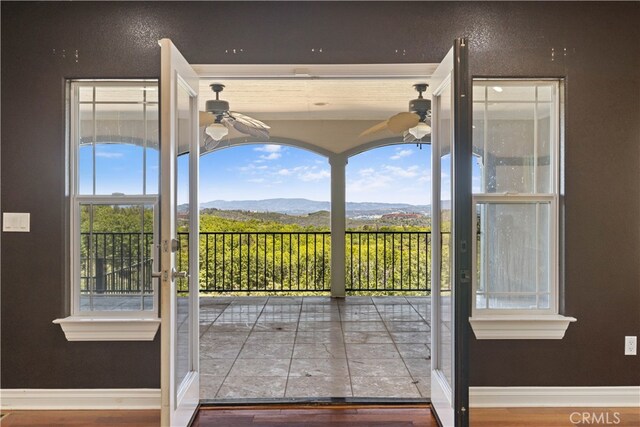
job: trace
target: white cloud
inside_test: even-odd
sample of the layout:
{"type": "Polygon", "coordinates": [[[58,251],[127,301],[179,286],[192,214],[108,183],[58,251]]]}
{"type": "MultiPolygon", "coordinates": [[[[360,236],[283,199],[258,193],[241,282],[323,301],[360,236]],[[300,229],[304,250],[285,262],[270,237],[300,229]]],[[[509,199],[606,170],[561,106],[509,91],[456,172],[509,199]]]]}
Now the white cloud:
{"type": "Polygon", "coordinates": [[[254,151],[264,152],[271,153],[277,153],[282,151],[282,146],[278,145],[270,144],[265,144],[265,145],[258,147],[254,148],[254,151]]]}
{"type": "Polygon", "coordinates": [[[391,160],[398,160],[405,157],[411,156],[413,153],[413,151],[409,149],[396,149],[396,154],[390,157],[391,160]]]}
{"type": "Polygon", "coordinates": [[[293,171],[289,169],[283,168],[284,169],[280,169],[277,173],[278,175],[287,176],[291,175],[293,172],[293,171]]]}
{"type": "Polygon", "coordinates": [[[394,181],[392,177],[388,175],[380,173],[373,173],[352,181],[350,180],[347,181],[347,192],[354,194],[363,194],[372,193],[382,189],[390,188],[393,181],[394,181]]]}
{"type": "Polygon", "coordinates": [[[313,181],[318,181],[323,179],[330,178],[331,174],[328,170],[321,170],[316,172],[314,171],[310,171],[300,174],[299,177],[301,180],[306,182],[313,181]]]}
{"type": "Polygon", "coordinates": [[[372,168],[366,168],[364,169],[360,169],[357,173],[361,176],[369,176],[373,174],[375,170],[372,168]]]}
{"type": "Polygon", "coordinates": [[[250,179],[246,180],[247,182],[254,183],[261,183],[265,182],[265,179],[263,178],[252,178],[254,179],[250,179]]]}
{"type": "Polygon", "coordinates": [[[396,176],[404,178],[413,178],[419,175],[419,166],[415,165],[406,168],[391,166],[385,166],[385,170],[396,176]]]}
{"type": "Polygon", "coordinates": [[[271,152],[270,154],[266,155],[261,155],[260,158],[266,160],[275,160],[281,157],[281,153],[277,152],[271,152]]]}
{"type": "Polygon", "coordinates": [[[121,158],[123,157],[123,153],[113,152],[106,152],[96,151],[95,156],[98,157],[110,159],[121,158]]]}

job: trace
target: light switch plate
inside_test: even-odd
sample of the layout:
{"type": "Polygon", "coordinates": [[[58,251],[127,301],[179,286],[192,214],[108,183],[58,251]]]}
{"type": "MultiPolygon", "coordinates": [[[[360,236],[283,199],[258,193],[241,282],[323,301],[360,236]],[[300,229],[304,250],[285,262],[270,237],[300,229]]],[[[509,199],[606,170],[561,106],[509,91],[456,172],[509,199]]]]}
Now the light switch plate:
{"type": "Polygon", "coordinates": [[[637,355],[637,336],[625,336],[625,355],[637,355]]]}
{"type": "Polygon", "coordinates": [[[30,232],[30,213],[14,213],[5,212],[3,215],[3,232],[30,232]]]}

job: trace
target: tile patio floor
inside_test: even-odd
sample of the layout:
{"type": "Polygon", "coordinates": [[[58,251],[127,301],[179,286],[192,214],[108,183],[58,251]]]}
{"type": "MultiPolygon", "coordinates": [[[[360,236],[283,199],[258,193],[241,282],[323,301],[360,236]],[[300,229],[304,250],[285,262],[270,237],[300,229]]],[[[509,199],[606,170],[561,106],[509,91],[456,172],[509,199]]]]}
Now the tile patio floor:
{"type": "Polygon", "coordinates": [[[350,297],[340,300],[326,297],[200,297],[200,332],[201,399],[329,397],[421,398],[430,396],[430,298],[423,297],[350,297]]]}

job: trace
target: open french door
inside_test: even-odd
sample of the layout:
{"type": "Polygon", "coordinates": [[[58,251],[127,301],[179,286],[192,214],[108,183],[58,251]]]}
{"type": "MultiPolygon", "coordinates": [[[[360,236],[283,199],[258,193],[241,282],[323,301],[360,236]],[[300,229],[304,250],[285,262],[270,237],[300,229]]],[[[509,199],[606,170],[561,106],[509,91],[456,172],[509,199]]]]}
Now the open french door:
{"type": "Polygon", "coordinates": [[[461,427],[469,425],[468,369],[468,351],[467,344],[469,324],[471,284],[472,224],[471,183],[472,161],[471,124],[471,83],[468,70],[468,44],[466,39],[456,39],[453,46],[432,77],[432,184],[432,241],[433,245],[432,268],[432,309],[431,340],[432,344],[431,391],[432,408],[441,425],[461,427]]]}
{"type": "Polygon", "coordinates": [[[161,48],[161,91],[160,102],[161,124],[161,194],[160,198],[161,216],[160,249],[161,270],[160,274],[161,292],[161,426],[166,427],[188,426],[199,404],[198,265],[199,261],[198,180],[199,153],[198,130],[198,76],[169,39],[163,39],[159,41],[161,48]]]}

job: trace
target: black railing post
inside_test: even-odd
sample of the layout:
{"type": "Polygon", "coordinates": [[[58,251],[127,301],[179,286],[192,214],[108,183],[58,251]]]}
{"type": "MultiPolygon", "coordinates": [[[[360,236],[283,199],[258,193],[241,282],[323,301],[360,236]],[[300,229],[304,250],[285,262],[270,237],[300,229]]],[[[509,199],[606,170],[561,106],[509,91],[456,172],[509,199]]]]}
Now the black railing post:
{"type": "Polygon", "coordinates": [[[106,284],[106,270],[105,259],[100,257],[101,258],[96,258],[96,282],[95,289],[96,293],[102,294],[106,292],[107,289],[106,284]]]}

